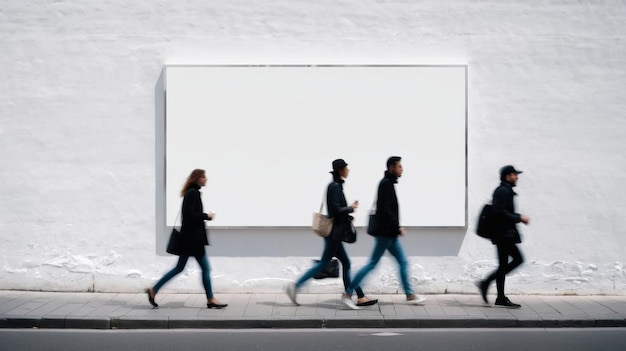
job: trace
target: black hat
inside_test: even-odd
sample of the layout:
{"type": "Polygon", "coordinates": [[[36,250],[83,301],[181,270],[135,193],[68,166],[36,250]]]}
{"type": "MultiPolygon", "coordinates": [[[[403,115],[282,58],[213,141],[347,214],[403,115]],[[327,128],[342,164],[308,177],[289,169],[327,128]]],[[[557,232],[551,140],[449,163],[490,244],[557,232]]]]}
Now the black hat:
{"type": "Polygon", "coordinates": [[[342,169],[348,165],[343,159],[337,159],[332,162],[332,167],[333,171],[338,171],[342,169]]]}
{"type": "Polygon", "coordinates": [[[512,165],[506,165],[500,169],[500,177],[503,178],[507,175],[512,173],[519,174],[524,173],[521,171],[519,171],[515,169],[512,165]]]}

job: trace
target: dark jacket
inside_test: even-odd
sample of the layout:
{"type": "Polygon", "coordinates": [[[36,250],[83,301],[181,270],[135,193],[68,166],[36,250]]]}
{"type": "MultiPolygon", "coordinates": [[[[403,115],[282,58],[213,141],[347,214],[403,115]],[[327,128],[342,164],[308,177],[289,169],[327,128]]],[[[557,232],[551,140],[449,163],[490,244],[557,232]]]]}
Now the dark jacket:
{"type": "Polygon", "coordinates": [[[335,240],[344,241],[350,243],[355,241],[356,237],[353,232],[354,228],[351,222],[353,218],[350,214],[355,211],[352,207],[348,206],[343,190],[343,180],[339,179],[336,179],[328,185],[327,192],[327,205],[329,217],[333,218],[333,226],[329,235],[329,237],[335,240]]]}
{"type": "Polygon", "coordinates": [[[516,226],[521,220],[521,214],[515,213],[514,198],[517,194],[513,190],[513,185],[504,181],[494,190],[492,204],[495,217],[495,229],[494,236],[492,239],[492,244],[507,243],[521,243],[521,238],[516,226]]]}
{"type": "Polygon", "coordinates": [[[398,177],[386,171],[385,170],[384,178],[380,181],[377,194],[376,217],[379,229],[377,233],[373,234],[375,236],[392,237],[396,237],[400,234],[399,213],[399,207],[395,189],[398,177]]]}
{"type": "Polygon", "coordinates": [[[206,233],[204,220],[211,220],[204,212],[201,197],[200,186],[193,183],[185,193],[182,205],[182,221],[181,232],[183,239],[179,255],[200,256],[205,254],[205,246],[208,245],[208,239],[206,233]]]}

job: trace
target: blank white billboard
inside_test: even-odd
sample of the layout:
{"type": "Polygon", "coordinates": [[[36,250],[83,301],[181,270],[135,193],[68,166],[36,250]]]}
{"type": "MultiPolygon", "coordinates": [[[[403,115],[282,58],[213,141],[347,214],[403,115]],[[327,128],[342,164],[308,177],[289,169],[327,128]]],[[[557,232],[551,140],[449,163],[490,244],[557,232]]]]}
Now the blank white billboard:
{"type": "Polygon", "coordinates": [[[338,157],[346,160],[351,171],[344,188],[348,202],[359,200],[361,206],[355,213],[355,226],[364,226],[388,157],[396,155],[403,158],[404,174],[396,186],[401,212],[401,224],[410,227],[458,227],[466,225],[466,166],[467,66],[165,66],[166,107],[165,112],[165,185],[167,225],[172,225],[180,206],[179,191],[189,173],[196,168],[206,169],[209,180],[202,192],[205,209],[217,212],[213,227],[293,227],[310,226],[312,213],[318,209],[330,180],[331,162],[338,157]]]}

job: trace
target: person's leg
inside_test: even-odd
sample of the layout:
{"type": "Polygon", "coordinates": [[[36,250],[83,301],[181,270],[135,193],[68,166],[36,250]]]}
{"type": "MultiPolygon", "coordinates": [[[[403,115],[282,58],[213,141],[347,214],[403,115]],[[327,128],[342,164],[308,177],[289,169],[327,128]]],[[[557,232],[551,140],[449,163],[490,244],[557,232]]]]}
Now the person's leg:
{"type": "Polygon", "coordinates": [[[502,298],[505,296],[504,292],[505,276],[509,260],[509,244],[496,244],[497,248],[499,263],[498,269],[492,273],[489,277],[489,282],[496,280],[497,294],[497,299],[502,298]]]}
{"type": "Polygon", "coordinates": [[[185,267],[188,260],[189,256],[180,255],[176,266],[162,277],[152,288],[154,295],[160,290],[162,286],[175,276],[183,271],[184,267],[185,267]]]}
{"type": "Polygon", "coordinates": [[[319,261],[298,279],[295,284],[296,289],[300,288],[304,283],[312,278],[323,270],[329,263],[334,256],[339,246],[341,246],[341,242],[327,237],[323,239],[325,239],[325,247],[322,255],[319,261]]]}
{"type": "Polygon", "coordinates": [[[367,264],[361,268],[352,280],[349,285],[344,294],[350,297],[354,291],[356,287],[360,286],[360,284],[365,277],[374,269],[380,260],[386,249],[388,249],[392,242],[392,238],[380,237],[375,237],[376,243],[374,247],[373,251],[367,264]]]}
{"type": "Polygon", "coordinates": [[[504,299],[506,296],[504,291],[506,275],[523,263],[523,258],[516,244],[511,243],[509,244],[501,245],[501,249],[499,246],[499,252],[500,266],[497,272],[496,281],[498,293],[498,299],[504,299]],[[510,256],[512,259],[509,263],[509,258],[510,256]]]}
{"type": "Polygon", "coordinates": [[[335,253],[335,257],[340,261],[342,270],[342,277],[344,289],[347,289],[350,283],[350,274],[351,264],[344,247],[342,242],[337,249],[335,253]]]}
{"type": "MultiPolygon", "coordinates": [[[[342,277],[345,290],[349,287],[351,280],[350,272],[351,268],[351,263],[346,251],[342,243],[341,242],[335,253],[335,257],[341,262],[342,268],[342,277]]],[[[358,298],[364,298],[365,295],[360,287],[356,287],[355,291],[357,294],[358,298]]]]}
{"type": "Polygon", "coordinates": [[[508,263],[508,254],[506,251],[504,244],[496,244],[496,248],[499,264],[497,268],[488,275],[483,281],[488,284],[497,279],[500,274],[499,273],[503,271],[508,263]]]}
{"type": "Polygon", "coordinates": [[[408,269],[409,263],[407,259],[401,244],[399,238],[395,238],[389,248],[390,254],[397,260],[399,267],[399,271],[402,285],[404,290],[407,297],[413,295],[414,293],[410,283],[408,269]]]}
{"type": "Polygon", "coordinates": [[[214,297],[210,277],[210,267],[207,254],[200,256],[195,256],[196,259],[201,268],[202,272],[202,281],[205,291],[208,300],[212,300],[214,297]]]}
{"type": "Polygon", "coordinates": [[[498,275],[495,280],[496,280],[497,295],[497,299],[501,299],[505,297],[504,290],[506,276],[505,275],[499,276],[501,275],[498,275]]]}
{"type": "Polygon", "coordinates": [[[498,294],[498,298],[505,297],[504,288],[506,275],[523,263],[523,258],[519,249],[516,244],[512,243],[498,245],[499,267],[495,273],[495,277],[497,284],[498,294]],[[509,262],[509,257],[513,260],[509,262]]]}
{"type": "Polygon", "coordinates": [[[499,252],[500,266],[497,272],[496,280],[497,284],[498,294],[495,304],[501,306],[512,308],[519,308],[522,306],[512,302],[505,296],[505,281],[506,275],[519,266],[523,261],[522,256],[515,243],[506,243],[508,244],[499,245],[499,252]],[[509,263],[509,256],[514,259],[509,263]]]}
{"type": "Polygon", "coordinates": [[[217,300],[214,296],[210,276],[210,266],[207,253],[203,255],[199,256],[194,256],[200,266],[202,271],[202,281],[205,291],[207,298],[207,308],[216,308],[220,309],[228,306],[228,304],[223,304],[217,300]]]}
{"type": "Polygon", "coordinates": [[[319,262],[317,263],[306,272],[294,283],[290,283],[285,287],[285,291],[292,302],[297,305],[297,290],[307,281],[312,278],[323,270],[329,263],[334,255],[337,248],[342,242],[327,237],[324,238],[325,245],[324,250],[319,262]]]}
{"type": "Polygon", "coordinates": [[[508,254],[512,259],[507,266],[505,270],[505,275],[509,273],[515,269],[523,263],[524,261],[523,257],[517,245],[512,243],[508,249],[508,254]]]}
{"type": "Polygon", "coordinates": [[[493,271],[483,280],[477,282],[476,284],[479,289],[482,298],[485,303],[489,303],[487,297],[489,287],[492,281],[496,280],[497,289],[498,291],[498,296],[500,296],[499,293],[504,291],[504,278],[501,278],[500,272],[501,272],[508,262],[508,254],[505,250],[505,244],[496,244],[496,248],[499,262],[498,268],[493,271]]]}

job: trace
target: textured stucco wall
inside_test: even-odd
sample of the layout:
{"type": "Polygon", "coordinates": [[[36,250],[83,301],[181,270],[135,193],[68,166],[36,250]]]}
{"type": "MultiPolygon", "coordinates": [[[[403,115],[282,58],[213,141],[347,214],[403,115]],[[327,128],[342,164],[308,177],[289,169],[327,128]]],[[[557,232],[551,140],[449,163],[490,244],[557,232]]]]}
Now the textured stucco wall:
{"type": "MultiPolygon", "coordinates": [[[[154,88],[164,64],[328,64],[465,63],[469,64],[469,200],[470,226],[457,256],[412,256],[412,276],[420,291],[433,293],[452,292],[475,292],[472,282],[495,266],[493,247],[473,234],[473,218],[497,183],[497,168],[509,162],[524,170],[518,189],[520,211],[531,215],[532,225],[524,228],[526,265],[509,279],[509,292],[534,293],[623,294],[626,283],[626,241],[622,178],[626,165],[626,122],[623,116],[626,105],[626,3],[622,1],[355,1],[129,1],[117,0],[94,2],[0,0],[0,199],[0,289],[136,291],[160,276],[176,259],[155,255],[155,133],[154,88]]],[[[289,257],[287,246],[284,257],[219,257],[219,243],[210,248],[215,291],[276,291],[307,268],[312,257],[289,257]]],[[[393,262],[386,259],[365,285],[367,292],[397,292],[398,284],[393,262]]],[[[197,264],[191,263],[184,275],[167,286],[172,291],[201,291],[197,264]]],[[[307,285],[315,291],[340,292],[339,279],[307,285]]],[[[365,258],[354,256],[353,267],[361,267],[365,258]]]]}

